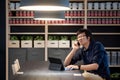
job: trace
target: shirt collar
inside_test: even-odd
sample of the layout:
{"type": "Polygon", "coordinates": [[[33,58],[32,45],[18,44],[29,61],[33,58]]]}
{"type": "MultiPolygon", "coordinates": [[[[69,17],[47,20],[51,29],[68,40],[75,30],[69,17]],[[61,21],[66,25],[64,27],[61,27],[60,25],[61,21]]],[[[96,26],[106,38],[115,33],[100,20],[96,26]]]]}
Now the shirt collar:
{"type": "Polygon", "coordinates": [[[91,41],[89,45],[88,49],[85,49],[85,47],[83,47],[83,51],[86,51],[91,50],[94,43],[94,41],[91,41]]]}

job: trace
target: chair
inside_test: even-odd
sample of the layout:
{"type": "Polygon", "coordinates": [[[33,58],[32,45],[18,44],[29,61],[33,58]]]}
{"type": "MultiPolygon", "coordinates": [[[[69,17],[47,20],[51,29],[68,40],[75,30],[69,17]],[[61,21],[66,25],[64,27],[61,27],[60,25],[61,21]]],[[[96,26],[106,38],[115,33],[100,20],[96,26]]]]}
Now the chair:
{"type": "Polygon", "coordinates": [[[12,64],[12,67],[13,75],[19,74],[23,74],[25,72],[20,72],[19,69],[20,71],[20,67],[19,60],[17,58],[14,62],[14,64],[12,64]]]}

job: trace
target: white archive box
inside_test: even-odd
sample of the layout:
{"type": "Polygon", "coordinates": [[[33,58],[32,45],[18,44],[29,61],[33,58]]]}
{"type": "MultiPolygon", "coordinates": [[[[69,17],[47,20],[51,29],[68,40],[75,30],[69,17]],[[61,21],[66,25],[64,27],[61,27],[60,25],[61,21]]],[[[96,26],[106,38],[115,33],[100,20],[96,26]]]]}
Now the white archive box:
{"type": "Polygon", "coordinates": [[[105,3],[103,2],[98,4],[100,4],[100,10],[105,10],[105,3]]]}
{"type": "Polygon", "coordinates": [[[69,48],[70,46],[70,41],[68,40],[59,40],[59,48],[69,48]]]}
{"type": "Polygon", "coordinates": [[[10,10],[15,10],[15,3],[10,2],[10,10]]]}
{"type": "Polygon", "coordinates": [[[16,10],[20,10],[20,2],[16,2],[16,10]]]}
{"type": "Polygon", "coordinates": [[[111,10],[111,4],[113,3],[109,2],[106,2],[106,10],[111,10]]]}
{"type": "Polygon", "coordinates": [[[21,40],[21,48],[32,48],[32,40],[21,40]]]}
{"type": "Polygon", "coordinates": [[[99,4],[100,3],[96,2],[94,4],[94,9],[97,10],[99,9],[99,4]]]}
{"type": "Polygon", "coordinates": [[[114,2],[112,3],[113,9],[113,10],[117,10],[118,6],[118,2],[114,2]]]}
{"type": "Polygon", "coordinates": [[[93,3],[91,2],[89,2],[88,5],[88,10],[92,10],[93,3]]]}
{"type": "Polygon", "coordinates": [[[41,40],[34,40],[34,48],[44,48],[45,46],[45,41],[41,40]]]}
{"type": "Polygon", "coordinates": [[[47,45],[48,48],[58,48],[58,40],[48,40],[47,45]]]}
{"type": "Polygon", "coordinates": [[[83,3],[78,3],[78,8],[79,10],[83,10],[83,3]]]}
{"type": "Polygon", "coordinates": [[[73,10],[77,10],[78,6],[77,3],[72,3],[72,8],[73,10]]]}
{"type": "Polygon", "coordinates": [[[11,48],[19,48],[20,46],[20,41],[18,40],[9,40],[8,43],[8,47],[11,48]]]}

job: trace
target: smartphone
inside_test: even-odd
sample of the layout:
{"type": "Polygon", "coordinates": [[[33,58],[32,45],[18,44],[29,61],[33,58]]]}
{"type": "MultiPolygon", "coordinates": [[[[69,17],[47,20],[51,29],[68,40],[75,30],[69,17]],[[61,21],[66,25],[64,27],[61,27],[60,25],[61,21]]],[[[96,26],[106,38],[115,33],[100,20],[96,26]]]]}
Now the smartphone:
{"type": "Polygon", "coordinates": [[[77,42],[77,45],[80,46],[80,44],[81,43],[77,42]]]}

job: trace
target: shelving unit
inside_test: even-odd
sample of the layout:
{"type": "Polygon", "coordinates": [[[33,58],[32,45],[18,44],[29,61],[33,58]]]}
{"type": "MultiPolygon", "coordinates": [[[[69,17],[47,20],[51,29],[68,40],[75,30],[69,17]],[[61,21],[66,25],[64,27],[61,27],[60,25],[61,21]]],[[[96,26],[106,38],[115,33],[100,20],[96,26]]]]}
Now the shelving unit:
{"type": "MultiPolygon", "coordinates": [[[[44,31],[42,32],[9,32],[8,35],[44,35],[45,37],[45,41],[47,44],[48,36],[49,35],[66,35],[70,36],[75,35],[78,28],[87,28],[93,31],[93,35],[97,36],[117,36],[119,40],[120,33],[119,29],[120,23],[120,17],[119,12],[120,14],[119,4],[120,4],[119,0],[102,0],[104,1],[98,0],[70,0],[70,6],[71,10],[67,11],[65,11],[65,20],[61,21],[37,21],[33,20],[34,11],[27,11],[16,9],[9,10],[9,30],[11,30],[11,27],[15,27],[14,28],[18,26],[25,27],[33,26],[34,27],[38,26],[36,27],[42,26],[44,27],[44,31]],[[117,9],[104,9],[103,11],[100,6],[102,2],[104,4],[111,3],[112,6],[115,3],[113,2],[117,2],[118,3],[118,7],[117,9]],[[108,30],[107,30],[104,32],[94,32],[94,30],[97,29],[105,29],[106,25],[108,30]],[[114,25],[117,32],[106,32],[109,31],[108,27],[113,27],[114,25]],[[57,28],[59,28],[62,27],[61,30],[64,29],[63,32],[59,32],[61,31],[57,28]],[[53,29],[54,30],[53,32],[49,32],[49,29],[53,29]],[[94,9],[95,7],[93,6],[97,5],[98,9],[94,9]],[[112,20],[110,21],[105,23],[105,20],[112,20]],[[72,30],[73,28],[73,32],[69,32],[70,28],[72,30]],[[117,19],[116,23],[113,23],[115,18],[116,21],[117,19]],[[79,9],[79,5],[83,7],[80,9],[79,9]],[[78,6],[75,6],[75,4],[78,5],[78,6]],[[89,4],[89,8],[88,10],[88,6],[89,4]],[[66,27],[65,29],[63,28],[66,27]],[[90,4],[91,2],[91,6],[90,4]],[[110,12],[110,16],[109,14],[110,12]],[[103,24],[102,22],[103,20],[103,24]],[[67,28],[69,27],[69,29],[67,28]],[[92,22],[89,22],[90,21],[92,22]],[[68,29],[68,32],[67,30],[68,29]]],[[[115,45],[114,47],[104,46],[108,49],[120,49],[119,45],[119,43],[117,47],[115,45]]],[[[10,2],[18,2],[21,0],[10,0],[10,2]]],[[[47,46],[45,46],[46,49],[45,54],[47,54],[47,46]]],[[[107,8],[107,5],[105,5],[105,8],[107,8]]],[[[45,59],[46,61],[47,59],[47,55],[45,59]]],[[[113,8],[113,6],[111,7],[113,8]]]]}
{"type": "MultiPolygon", "coordinates": [[[[10,40],[10,36],[14,35],[19,37],[20,44],[21,42],[20,37],[24,35],[27,36],[27,35],[31,35],[34,37],[38,35],[44,36],[44,42],[45,40],[44,46],[45,44],[44,48],[37,48],[37,49],[41,49],[40,51],[42,52],[42,56],[44,56],[45,57],[40,60],[44,60],[46,61],[48,60],[48,56],[62,56],[62,60],[64,60],[62,55],[66,56],[69,52],[72,45],[72,42],[71,37],[76,35],[76,31],[80,28],[86,28],[91,30],[96,40],[101,41],[104,45],[106,50],[112,52],[110,51],[115,51],[117,52],[117,56],[120,57],[118,52],[120,51],[120,42],[119,44],[120,38],[120,0],[70,0],[70,6],[71,10],[67,11],[65,11],[65,20],[59,21],[49,21],[37,20],[33,20],[34,11],[27,11],[16,9],[13,8],[16,6],[12,6],[13,9],[8,8],[9,14],[8,19],[9,17],[9,24],[7,29],[8,33],[8,40],[10,40]],[[48,39],[49,36],[58,36],[60,40],[60,36],[68,36],[68,40],[70,41],[70,45],[69,48],[58,48],[60,47],[54,48],[49,48],[47,43],[48,43],[49,40],[48,39]],[[112,9],[106,9],[106,5],[105,4],[105,9],[101,9],[100,5],[103,3],[104,4],[110,3],[112,7],[112,9]],[[118,6],[117,9],[113,9],[113,3],[116,2],[118,6]],[[88,3],[91,3],[92,9],[90,9],[88,9],[88,3]],[[92,8],[96,8],[93,6],[96,5],[98,4],[98,9],[94,9],[92,8]],[[82,8],[77,6],[76,8],[75,4],[81,6],[82,6],[82,8]],[[73,6],[74,3],[74,8],[73,6]],[[96,2],[97,4],[95,4],[96,2]]],[[[14,4],[12,5],[17,4],[13,2],[20,2],[20,0],[8,0],[9,6],[11,6],[10,2],[11,2],[14,4]]],[[[120,59],[119,61],[118,60],[119,64],[118,63],[114,65],[110,64],[110,67],[120,67],[120,59]]],[[[10,48],[8,45],[8,50],[14,50],[17,48],[10,48]]],[[[32,46],[33,51],[37,50],[32,46]]],[[[16,49],[24,49],[20,47],[16,49]]],[[[25,48],[27,50],[32,48],[25,48]]],[[[33,43],[34,39],[33,41],[32,39],[32,45],[33,43]]],[[[29,58],[30,60],[32,59],[30,58],[29,58]]],[[[37,53],[39,54],[38,51],[37,53]]],[[[8,54],[10,54],[9,52],[8,54]]]]}

